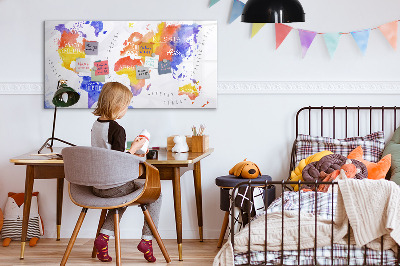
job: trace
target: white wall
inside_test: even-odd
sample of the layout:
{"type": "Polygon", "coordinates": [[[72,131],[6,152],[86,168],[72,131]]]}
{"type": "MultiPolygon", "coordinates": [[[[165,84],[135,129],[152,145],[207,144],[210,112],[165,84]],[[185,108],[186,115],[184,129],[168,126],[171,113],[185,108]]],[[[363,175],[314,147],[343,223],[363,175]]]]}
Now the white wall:
{"type": "MultiPolygon", "coordinates": [[[[252,39],[248,38],[251,32],[250,25],[236,21],[231,25],[227,24],[231,0],[222,0],[209,10],[207,0],[172,0],[168,1],[150,0],[143,2],[127,0],[113,2],[86,0],[56,1],[0,0],[0,31],[1,37],[0,62],[0,83],[25,82],[43,82],[44,20],[68,20],[91,19],[114,20],[218,20],[218,77],[219,81],[398,81],[399,52],[394,52],[379,31],[372,31],[367,55],[362,57],[350,35],[343,36],[334,59],[330,60],[321,36],[317,37],[305,59],[301,59],[298,32],[292,32],[278,50],[274,51],[275,41],[273,25],[267,25],[252,39]]],[[[218,238],[223,215],[219,208],[219,192],[214,182],[215,177],[226,174],[235,163],[247,157],[259,165],[263,174],[270,174],[276,181],[284,178],[288,170],[290,147],[294,137],[294,114],[300,107],[311,105],[398,105],[399,95],[300,95],[263,94],[259,95],[219,95],[218,108],[214,110],[131,110],[121,121],[127,132],[128,138],[133,138],[143,128],[147,128],[152,134],[154,146],[165,146],[167,136],[178,133],[189,134],[191,125],[206,123],[211,145],[216,151],[202,162],[203,204],[205,238],[218,238]]],[[[24,190],[25,168],[8,163],[9,158],[37,149],[51,133],[52,110],[43,110],[43,95],[0,95],[0,207],[4,207],[8,191],[20,192],[24,190]]],[[[356,30],[375,26],[398,19],[399,2],[387,0],[378,2],[372,0],[330,1],[302,0],[308,22],[292,26],[321,32],[356,30]]],[[[95,119],[90,110],[59,110],[56,136],[79,145],[90,145],[90,126],[95,119]]],[[[40,180],[35,182],[34,190],[40,192],[40,209],[46,228],[46,237],[55,237],[56,180],[40,180]]],[[[183,237],[188,238],[197,238],[197,221],[192,176],[187,172],[182,178],[183,237]]],[[[175,226],[171,182],[163,180],[162,187],[164,198],[159,229],[163,238],[175,238],[175,226]]],[[[121,222],[123,238],[139,238],[142,221],[142,217],[138,208],[131,208],[121,222]]],[[[80,209],[71,203],[65,190],[61,237],[70,237],[80,209]]],[[[90,210],[79,237],[93,237],[97,223],[99,212],[90,210]]]]}

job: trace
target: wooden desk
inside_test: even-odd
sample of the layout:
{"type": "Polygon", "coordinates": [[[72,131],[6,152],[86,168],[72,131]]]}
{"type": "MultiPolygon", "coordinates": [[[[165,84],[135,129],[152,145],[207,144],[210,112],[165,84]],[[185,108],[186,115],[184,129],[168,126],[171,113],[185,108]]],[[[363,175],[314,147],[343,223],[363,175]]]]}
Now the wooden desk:
{"type": "MultiPolygon", "coordinates": [[[[197,211],[200,241],[203,241],[203,227],[202,204],[201,179],[201,172],[200,161],[212,153],[214,149],[210,149],[203,153],[190,153],[177,154],[161,149],[157,160],[147,160],[147,162],[158,168],[161,180],[171,180],[173,184],[173,190],[175,214],[179,260],[182,260],[182,222],[181,195],[180,178],[187,170],[193,170],[194,185],[197,211]]],[[[60,240],[60,234],[63,196],[64,176],[63,161],[62,159],[36,155],[37,151],[32,152],[10,159],[10,162],[16,165],[26,165],[25,193],[22,230],[21,243],[21,253],[20,258],[24,259],[24,252],[25,248],[28,223],[34,179],[44,179],[57,178],[57,240],[60,240]]],[[[61,148],[54,148],[54,151],[60,153],[61,148]]],[[[51,152],[45,150],[41,153],[51,152]]]]}
{"type": "MultiPolygon", "coordinates": [[[[57,179],[57,210],[56,214],[57,220],[57,241],[60,241],[60,234],[62,211],[63,192],[64,182],[64,168],[62,159],[52,159],[57,156],[48,156],[32,155],[37,154],[37,150],[17,157],[10,159],[10,162],[16,165],[26,165],[25,193],[24,198],[23,220],[22,224],[21,247],[20,259],[24,259],[24,254],[25,248],[31,202],[34,179],[57,179]]],[[[44,149],[42,153],[50,153],[50,150],[46,150],[44,149]]],[[[56,152],[60,152],[62,150],[54,148],[56,152]]]]}

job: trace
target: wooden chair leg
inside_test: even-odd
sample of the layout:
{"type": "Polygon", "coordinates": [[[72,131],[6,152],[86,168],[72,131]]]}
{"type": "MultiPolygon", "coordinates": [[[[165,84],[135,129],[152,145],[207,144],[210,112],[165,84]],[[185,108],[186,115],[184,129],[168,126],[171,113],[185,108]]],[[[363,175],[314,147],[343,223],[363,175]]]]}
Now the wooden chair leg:
{"type": "Polygon", "coordinates": [[[120,239],[120,235],[119,218],[119,214],[118,209],[115,209],[114,220],[114,225],[115,243],[116,261],[116,265],[119,266],[121,265],[121,254],[120,239]]]}
{"type": "Polygon", "coordinates": [[[167,251],[164,245],[156,227],[152,219],[150,214],[145,205],[140,205],[144,214],[145,219],[151,230],[153,235],[155,238],[164,257],[167,263],[170,263],[171,261],[171,260],[167,251]]]}
{"type": "Polygon", "coordinates": [[[224,240],[224,238],[228,224],[229,220],[229,211],[226,211],[225,214],[223,222],[221,229],[219,240],[217,246],[217,248],[221,248],[223,240],[224,240]]]}
{"type": "MultiPolygon", "coordinates": [[[[103,209],[100,216],[98,227],[96,235],[96,236],[95,240],[97,238],[103,225],[105,221],[105,218],[107,213],[107,209],[103,209]]],[[[94,245],[93,244],[92,257],[92,258],[96,258],[97,252],[97,251],[94,245]]]]}
{"type": "Polygon", "coordinates": [[[77,222],[74,230],[71,237],[65,252],[61,262],[60,265],[63,266],[65,265],[71,252],[73,246],[78,234],[84,219],[87,212],[87,208],[82,208],[82,210],[77,222]]]}

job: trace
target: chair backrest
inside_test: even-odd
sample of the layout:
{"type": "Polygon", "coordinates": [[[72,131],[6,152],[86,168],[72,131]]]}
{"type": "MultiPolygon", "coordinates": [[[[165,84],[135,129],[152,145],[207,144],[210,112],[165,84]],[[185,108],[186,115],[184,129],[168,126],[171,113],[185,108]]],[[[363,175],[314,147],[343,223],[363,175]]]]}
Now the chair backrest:
{"type": "Polygon", "coordinates": [[[64,164],[65,179],[72,183],[80,185],[101,187],[104,186],[116,186],[120,185],[139,177],[139,163],[145,161],[142,158],[118,151],[110,150],[104,148],[90,147],[76,146],[74,147],[63,148],[62,153],[64,164]]]}

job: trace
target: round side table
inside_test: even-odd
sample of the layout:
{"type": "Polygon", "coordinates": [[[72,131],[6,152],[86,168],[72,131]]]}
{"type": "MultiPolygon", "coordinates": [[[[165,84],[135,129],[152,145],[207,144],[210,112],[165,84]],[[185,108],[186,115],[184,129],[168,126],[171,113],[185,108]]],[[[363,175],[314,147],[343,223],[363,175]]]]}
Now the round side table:
{"type": "MultiPolygon", "coordinates": [[[[216,177],[215,181],[216,185],[220,187],[220,209],[225,212],[224,220],[223,221],[219,239],[217,246],[219,248],[221,247],[223,242],[226,231],[228,225],[230,212],[230,190],[240,183],[245,182],[250,180],[253,181],[272,181],[271,177],[267,175],[262,175],[254,179],[247,179],[230,175],[225,176],[216,177]]],[[[271,185],[268,189],[268,193],[267,206],[274,201],[275,197],[275,187],[271,185]]]]}

